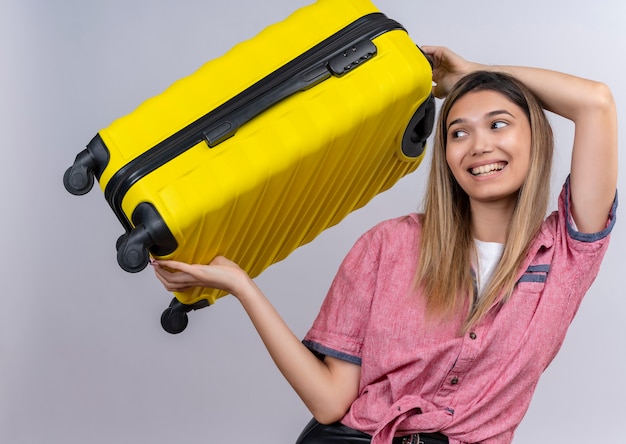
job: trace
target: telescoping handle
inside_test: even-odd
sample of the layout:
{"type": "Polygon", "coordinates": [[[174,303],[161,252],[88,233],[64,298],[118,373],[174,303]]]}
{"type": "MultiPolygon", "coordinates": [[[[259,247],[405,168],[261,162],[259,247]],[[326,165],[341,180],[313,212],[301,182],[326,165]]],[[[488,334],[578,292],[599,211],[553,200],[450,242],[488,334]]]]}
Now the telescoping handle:
{"type": "Polygon", "coordinates": [[[203,133],[209,146],[214,147],[223,141],[233,136],[241,126],[277,103],[296,93],[310,88],[333,76],[341,76],[358,67],[377,54],[377,48],[370,39],[364,39],[348,46],[338,53],[305,70],[298,75],[292,77],[287,81],[278,84],[267,93],[252,100],[243,106],[231,112],[203,133]]]}

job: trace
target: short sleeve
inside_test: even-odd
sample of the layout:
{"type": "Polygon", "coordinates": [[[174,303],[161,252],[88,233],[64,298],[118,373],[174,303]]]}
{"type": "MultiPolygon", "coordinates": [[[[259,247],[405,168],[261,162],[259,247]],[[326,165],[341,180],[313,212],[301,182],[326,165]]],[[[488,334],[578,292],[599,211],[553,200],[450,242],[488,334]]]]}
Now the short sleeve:
{"type": "Polygon", "coordinates": [[[361,350],[368,321],[373,297],[375,290],[379,265],[379,243],[374,228],[359,238],[342,262],[316,319],[302,342],[315,353],[340,359],[360,365],[361,361],[361,350]]]}
{"type": "Polygon", "coordinates": [[[544,224],[536,245],[542,246],[519,282],[520,286],[535,289],[534,293],[541,293],[541,305],[546,312],[555,314],[555,318],[565,330],[573,319],[585,295],[597,277],[610,240],[610,235],[616,220],[617,196],[608,215],[605,228],[597,233],[582,233],[577,230],[570,216],[570,190],[568,177],[559,196],[558,209],[548,217],[544,224]],[[532,277],[538,278],[532,283],[532,277]]]}
{"type": "Polygon", "coordinates": [[[565,217],[564,221],[565,221],[569,237],[574,240],[585,243],[592,243],[607,238],[613,229],[616,219],[616,213],[618,202],[618,197],[616,192],[613,204],[610,212],[608,216],[606,228],[596,233],[583,233],[579,232],[575,224],[571,215],[570,181],[569,177],[568,177],[559,198],[559,210],[565,217]]]}

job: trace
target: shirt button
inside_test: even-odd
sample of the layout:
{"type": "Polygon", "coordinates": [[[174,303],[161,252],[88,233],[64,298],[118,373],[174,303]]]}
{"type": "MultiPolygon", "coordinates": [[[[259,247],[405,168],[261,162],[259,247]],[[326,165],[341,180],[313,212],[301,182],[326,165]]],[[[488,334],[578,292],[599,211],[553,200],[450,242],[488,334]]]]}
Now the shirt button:
{"type": "Polygon", "coordinates": [[[451,381],[452,386],[453,385],[457,385],[459,381],[457,377],[453,377],[451,381]]]}
{"type": "Polygon", "coordinates": [[[477,336],[475,332],[471,332],[469,335],[469,337],[473,340],[474,340],[478,337],[477,336]]]}

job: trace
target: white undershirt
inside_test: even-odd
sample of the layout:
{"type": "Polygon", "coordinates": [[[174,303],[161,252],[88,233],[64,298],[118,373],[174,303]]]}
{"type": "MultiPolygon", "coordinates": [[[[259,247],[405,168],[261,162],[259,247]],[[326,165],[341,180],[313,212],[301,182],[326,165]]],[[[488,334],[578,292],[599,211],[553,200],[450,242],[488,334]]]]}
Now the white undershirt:
{"type": "MultiPolygon", "coordinates": [[[[478,297],[482,296],[483,291],[489,284],[497,266],[502,256],[504,249],[504,243],[486,242],[474,239],[478,258],[478,267],[476,267],[476,282],[478,294],[478,297]]],[[[572,228],[576,231],[578,230],[574,220],[570,212],[569,217],[569,221],[572,228]]]]}
{"type": "Polygon", "coordinates": [[[478,263],[476,281],[479,297],[481,296],[483,291],[488,285],[501,258],[504,250],[504,243],[484,242],[474,238],[476,247],[478,263]]]}

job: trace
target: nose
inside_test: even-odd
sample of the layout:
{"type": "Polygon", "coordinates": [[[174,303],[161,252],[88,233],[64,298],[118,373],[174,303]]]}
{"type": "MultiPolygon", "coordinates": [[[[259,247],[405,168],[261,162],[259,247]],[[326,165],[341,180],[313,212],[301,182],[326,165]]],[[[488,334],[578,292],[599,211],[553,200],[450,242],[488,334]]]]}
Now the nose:
{"type": "Polygon", "coordinates": [[[473,143],[471,147],[471,156],[479,156],[484,154],[491,153],[494,149],[494,142],[489,132],[483,131],[482,130],[474,132],[474,138],[473,143]]]}

